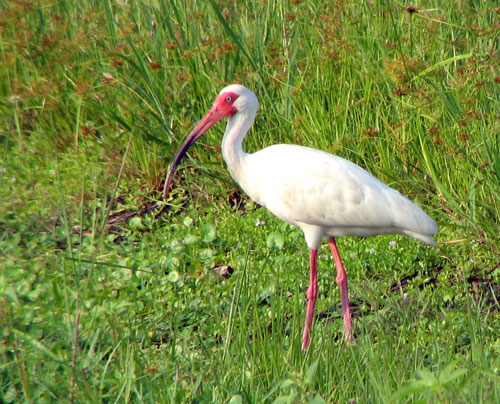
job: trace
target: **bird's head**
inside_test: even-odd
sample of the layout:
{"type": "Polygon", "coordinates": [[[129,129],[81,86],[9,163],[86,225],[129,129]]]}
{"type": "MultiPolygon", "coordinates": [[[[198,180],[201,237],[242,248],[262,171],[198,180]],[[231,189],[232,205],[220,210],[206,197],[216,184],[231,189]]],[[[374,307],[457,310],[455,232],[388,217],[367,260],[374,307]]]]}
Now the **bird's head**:
{"type": "Polygon", "coordinates": [[[232,97],[233,101],[233,106],[236,110],[236,112],[247,112],[247,110],[251,110],[256,112],[259,104],[257,98],[253,92],[247,88],[241,85],[237,84],[233,84],[222,89],[216,99],[212,108],[214,108],[217,104],[227,100],[228,95],[232,97]]]}
{"type": "Polygon", "coordinates": [[[212,107],[207,114],[203,117],[184,141],[174,158],[165,183],[163,192],[165,198],[167,197],[170,187],[174,172],[179,163],[190,147],[214,125],[221,120],[227,117],[231,117],[239,112],[245,112],[250,109],[257,111],[258,102],[254,93],[245,87],[237,84],[234,84],[223,88],[216,98],[212,107]]]}

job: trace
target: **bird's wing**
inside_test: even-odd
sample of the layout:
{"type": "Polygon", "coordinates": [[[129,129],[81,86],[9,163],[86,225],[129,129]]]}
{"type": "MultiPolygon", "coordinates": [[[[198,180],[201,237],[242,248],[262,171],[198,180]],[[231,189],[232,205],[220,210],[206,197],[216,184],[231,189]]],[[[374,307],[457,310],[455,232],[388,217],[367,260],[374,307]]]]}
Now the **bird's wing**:
{"type": "Polygon", "coordinates": [[[250,182],[260,184],[255,190],[245,190],[253,198],[264,205],[277,216],[290,223],[304,223],[326,227],[346,227],[387,228],[394,227],[425,234],[435,233],[435,223],[418,207],[398,192],[384,184],[360,167],[344,159],[319,150],[291,145],[277,145],[269,147],[251,155],[251,165],[248,169],[250,182]]]}

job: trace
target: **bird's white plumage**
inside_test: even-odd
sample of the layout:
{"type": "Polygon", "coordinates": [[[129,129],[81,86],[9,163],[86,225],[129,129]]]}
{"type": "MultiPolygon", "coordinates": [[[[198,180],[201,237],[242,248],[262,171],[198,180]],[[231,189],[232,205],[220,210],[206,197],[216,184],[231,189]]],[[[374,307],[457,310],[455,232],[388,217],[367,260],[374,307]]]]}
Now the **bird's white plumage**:
{"type": "Polygon", "coordinates": [[[278,217],[302,229],[309,248],[310,267],[309,286],[306,293],[308,301],[302,341],[302,352],[308,349],[318,291],[317,272],[317,261],[318,247],[323,237],[327,236],[337,271],[336,280],[340,288],[344,326],[344,336],[348,343],[353,341],[351,314],[348,293],[347,276],[335,240],[336,236],[365,236],[396,233],[405,234],[430,244],[435,244],[432,235],[438,231],[437,224],[418,207],[398,192],[382,183],[362,168],[344,159],[319,150],[293,145],[275,145],[252,154],[245,153],[242,148],[243,140],[255,119],[258,107],[257,97],[251,91],[240,85],[231,85],[222,90],[208,113],[204,116],[187,137],[174,158],[164,186],[164,194],[166,198],[176,167],[191,145],[217,122],[226,117],[228,122],[222,143],[222,153],[231,174],[245,192],[254,200],[267,208],[278,217]]]}
{"type": "Polygon", "coordinates": [[[277,217],[302,229],[310,248],[317,248],[323,236],[367,236],[379,234],[404,234],[434,245],[432,235],[437,233],[438,226],[425,212],[398,192],[384,184],[360,167],[344,159],[319,150],[293,145],[274,145],[252,154],[244,153],[242,147],[243,139],[254,121],[258,106],[258,101],[254,94],[243,86],[231,85],[222,90],[221,93],[230,91],[240,95],[234,104],[238,112],[229,118],[222,145],[224,158],[232,175],[242,188],[253,200],[269,209],[277,217]]]}
{"type": "MultiPolygon", "coordinates": [[[[398,192],[382,183],[362,168],[346,160],[315,149],[291,145],[275,145],[249,155],[244,159],[246,178],[242,181],[244,189],[254,200],[268,208],[276,216],[307,231],[314,225],[322,229],[317,236],[365,236],[397,233],[410,235],[428,243],[434,243],[429,234],[434,234],[437,230],[437,224],[418,207],[398,192]]],[[[310,247],[317,247],[317,239],[310,247]]]]}

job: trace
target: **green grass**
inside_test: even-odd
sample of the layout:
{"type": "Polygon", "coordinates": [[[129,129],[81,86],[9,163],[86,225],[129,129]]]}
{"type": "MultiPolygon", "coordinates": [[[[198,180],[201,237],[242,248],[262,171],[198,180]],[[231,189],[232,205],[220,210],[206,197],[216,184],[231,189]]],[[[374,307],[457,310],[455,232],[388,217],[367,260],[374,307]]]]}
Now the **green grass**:
{"type": "Polygon", "coordinates": [[[281,403],[500,403],[500,340],[500,124],[500,10],[494,1],[438,2],[407,4],[392,2],[253,1],[249,2],[187,1],[121,2],[19,1],[0,2],[0,402],[281,403]],[[156,216],[164,205],[161,190],[166,168],[180,142],[206,110],[221,87],[237,81],[256,91],[261,105],[256,124],[244,146],[249,152],[279,142],[309,145],[348,158],[421,204],[439,223],[438,247],[428,247],[404,237],[348,238],[338,240],[348,274],[356,340],[349,348],[343,343],[340,298],[327,245],[319,251],[320,291],[311,347],[305,356],[300,349],[308,274],[308,252],[301,232],[279,221],[242,195],[226,170],[218,147],[224,124],[210,130],[177,173],[166,213],[156,216]],[[222,278],[216,268],[229,264],[233,275],[222,278]]]}

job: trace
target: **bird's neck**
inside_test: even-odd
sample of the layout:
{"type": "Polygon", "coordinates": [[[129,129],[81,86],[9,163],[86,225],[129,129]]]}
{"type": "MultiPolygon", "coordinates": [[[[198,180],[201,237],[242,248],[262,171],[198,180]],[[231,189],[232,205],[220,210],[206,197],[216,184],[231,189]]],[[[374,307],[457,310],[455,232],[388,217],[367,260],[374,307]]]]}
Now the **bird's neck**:
{"type": "Polygon", "coordinates": [[[243,165],[246,154],[243,150],[243,141],[247,133],[255,120],[255,113],[249,112],[239,112],[229,118],[224,136],[222,142],[222,151],[223,157],[233,178],[239,183],[241,179],[241,175],[243,175],[243,165]]]}

